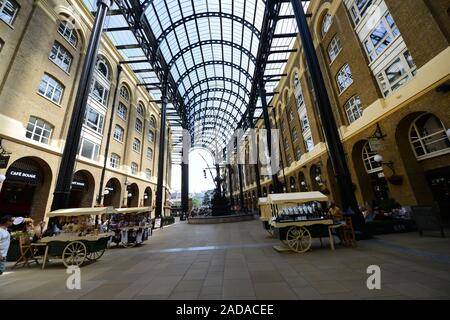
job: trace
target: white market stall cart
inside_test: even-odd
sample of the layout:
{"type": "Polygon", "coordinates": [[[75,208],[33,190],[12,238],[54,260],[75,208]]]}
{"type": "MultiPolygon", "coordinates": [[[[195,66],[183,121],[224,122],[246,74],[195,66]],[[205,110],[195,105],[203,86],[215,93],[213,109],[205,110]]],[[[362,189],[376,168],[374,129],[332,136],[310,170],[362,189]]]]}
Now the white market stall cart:
{"type": "MultiPolygon", "coordinates": [[[[271,209],[271,218],[269,222],[273,230],[275,237],[282,241],[291,250],[295,252],[302,253],[310,250],[313,238],[329,237],[331,247],[333,247],[333,236],[329,230],[328,226],[333,225],[333,221],[324,210],[328,197],[320,192],[315,191],[313,192],[301,192],[293,193],[271,194],[267,196],[267,201],[271,209]]],[[[278,247],[274,248],[278,250],[283,250],[278,247]]]]}
{"type": "Polygon", "coordinates": [[[108,230],[113,232],[114,236],[111,238],[111,242],[124,247],[133,247],[146,241],[151,234],[152,230],[152,227],[150,215],[151,207],[135,207],[133,208],[123,208],[115,209],[115,214],[112,215],[108,226],[108,230]]]}
{"type": "Polygon", "coordinates": [[[266,197],[262,197],[258,199],[258,203],[260,210],[260,219],[262,222],[264,228],[269,234],[273,236],[273,228],[271,224],[270,225],[270,221],[272,217],[270,204],[268,202],[268,198],[266,197]]]}
{"type": "Polygon", "coordinates": [[[57,223],[62,229],[56,230],[52,236],[46,236],[38,241],[38,246],[45,246],[45,250],[42,269],[45,269],[45,264],[49,256],[61,258],[63,263],[66,267],[73,266],[82,266],[85,262],[98,260],[104,253],[107,247],[108,240],[114,234],[109,232],[102,232],[99,225],[95,223],[96,219],[110,212],[111,209],[103,207],[83,208],[63,209],[52,211],[47,214],[47,218],[57,219],[57,223]]]}

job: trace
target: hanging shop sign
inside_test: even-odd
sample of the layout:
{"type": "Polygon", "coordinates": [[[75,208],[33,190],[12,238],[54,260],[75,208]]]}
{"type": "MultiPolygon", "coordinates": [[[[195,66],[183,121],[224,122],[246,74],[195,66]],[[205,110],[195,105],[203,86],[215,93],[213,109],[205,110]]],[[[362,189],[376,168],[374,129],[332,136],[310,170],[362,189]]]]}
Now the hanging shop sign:
{"type": "Polygon", "coordinates": [[[10,156],[8,156],[0,155],[0,169],[4,169],[7,168],[9,162],[10,156]]]}
{"type": "Polygon", "coordinates": [[[384,146],[383,140],[381,140],[377,138],[370,138],[369,141],[369,145],[372,151],[375,152],[379,152],[383,150],[384,146]]]}
{"type": "Polygon", "coordinates": [[[113,187],[106,186],[105,189],[106,190],[108,190],[110,192],[114,192],[115,191],[113,187]]]}
{"type": "Polygon", "coordinates": [[[77,180],[73,180],[72,183],[72,188],[75,189],[84,189],[86,187],[86,183],[83,181],[77,180]]]}
{"type": "Polygon", "coordinates": [[[37,171],[20,169],[18,168],[10,167],[10,168],[7,172],[6,176],[6,180],[11,181],[22,182],[30,184],[38,184],[39,180],[39,174],[41,174],[37,171]]]}

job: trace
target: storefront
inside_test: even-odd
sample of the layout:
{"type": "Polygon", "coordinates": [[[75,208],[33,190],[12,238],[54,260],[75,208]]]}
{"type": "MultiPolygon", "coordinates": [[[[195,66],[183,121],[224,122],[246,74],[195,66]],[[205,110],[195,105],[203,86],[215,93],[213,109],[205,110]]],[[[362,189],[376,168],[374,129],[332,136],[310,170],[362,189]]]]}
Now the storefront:
{"type": "Polygon", "coordinates": [[[88,172],[83,170],[75,173],[72,183],[69,201],[69,208],[76,208],[91,207],[93,203],[94,191],[94,177],[88,172]]]}
{"type": "Polygon", "coordinates": [[[120,206],[121,194],[121,186],[119,180],[115,178],[111,178],[107,183],[105,187],[104,194],[104,198],[103,202],[104,206],[111,206],[117,208],[121,207],[120,206]]]}
{"type": "Polygon", "coordinates": [[[128,185],[127,190],[127,207],[138,207],[139,203],[139,190],[137,184],[133,183],[134,184],[128,185]]]}

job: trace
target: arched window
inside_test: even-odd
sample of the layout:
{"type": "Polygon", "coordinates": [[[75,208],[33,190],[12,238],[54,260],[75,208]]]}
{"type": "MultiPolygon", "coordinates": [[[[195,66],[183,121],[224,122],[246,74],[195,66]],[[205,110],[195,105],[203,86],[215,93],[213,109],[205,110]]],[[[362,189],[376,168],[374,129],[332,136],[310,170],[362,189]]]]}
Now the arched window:
{"type": "Polygon", "coordinates": [[[298,73],[297,71],[294,76],[294,90],[297,103],[297,108],[300,109],[303,105],[304,107],[304,100],[302,92],[301,85],[298,73]]]}
{"type": "MultiPolygon", "coordinates": [[[[73,25],[72,24],[67,22],[68,21],[63,21],[59,24],[58,29],[58,31],[62,36],[64,38],[74,47],[76,47],[78,42],[78,38],[75,30],[73,25]]],[[[68,19],[67,17],[63,17],[63,19],[68,19]]]]}
{"type": "Polygon", "coordinates": [[[140,115],[142,118],[144,115],[144,108],[142,104],[140,102],[137,108],[137,112],[139,116],[140,115]]]}
{"type": "Polygon", "coordinates": [[[350,68],[348,64],[345,64],[340,70],[336,78],[339,90],[341,93],[347,89],[353,82],[353,79],[352,74],[350,68]]]}
{"type": "Polygon", "coordinates": [[[331,16],[332,15],[326,14],[328,15],[325,15],[322,21],[322,29],[321,27],[322,37],[324,37],[326,35],[330,28],[332,24],[333,20],[331,16]]]}
{"type": "Polygon", "coordinates": [[[133,175],[137,175],[138,171],[138,164],[134,162],[132,162],[130,168],[131,168],[131,172],[133,175]]]}
{"type": "Polygon", "coordinates": [[[328,53],[330,61],[331,64],[336,58],[338,56],[342,49],[342,45],[339,37],[337,36],[339,35],[335,35],[330,43],[328,47],[328,53]]]}
{"type": "Polygon", "coordinates": [[[450,152],[450,140],[447,134],[444,126],[440,119],[432,114],[428,113],[420,116],[414,121],[411,127],[409,135],[410,141],[413,149],[417,158],[418,159],[425,158],[429,156],[441,154],[443,152],[450,152]]]}
{"type": "Polygon", "coordinates": [[[0,3],[0,19],[7,23],[8,25],[12,25],[13,22],[18,12],[20,7],[15,0],[1,0],[0,3]]]}
{"type": "Polygon", "coordinates": [[[52,134],[53,126],[47,122],[41,119],[31,116],[30,116],[26,132],[26,137],[42,143],[49,144],[50,139],[52,134]]]}
{"type": "Polygon", "coordinates": [[[127,108],[123,103],[119,102],[117,113],[118,115],[121,119],[126,120],[127,118],[127,108]]]}
{"type": "Polygon", "coordinates": [[[129,90],[124,86],[123,85],[120,89],[120,95],[124,100],[129,101],[130,97],[129,90]]]}
{"type": "Polygon", "coordinates": [[[109,80],[110,78],[110,70],[106,61],[103,57],[99,56],[97,59],[96,66],[96,70],[107,79],[109,80]]]}
{"type": "Polygon", "coordinates": [[[139,139],[135,138],[134,138],[132,146],[133,151],[138,152],[136,153],[140,153],[141,145],[141,143],[139,139]]]}
{"type": "Polygon", "coordinates": [[[146,177],[147,179],[151,179],[152,175],[151,170],[147,168],[145,172],[146,172],[146,177]]]}
{"type": "Polygon", "coordinates": [[[120,164],[120,156],[118,154],[114,153],[112,153],[110,159],[110,166],[113,168],[118,168],[120,164]]]}
{"type": "Polygon", "coordinates": [[[142,132],[143,125],[142,121],[138,118],[136,118],[135,126],[135,130],[140,133],[142,132]]]}
{"type": "Polygon", "coordinates": [[[367,142],[364,146],[362,152],[362,159],[364,163],[365,168],[368,174],[369,173],[373,173],[382,171],[382,167],[380,162],[375,161],[375,155],[378,153],[371,149],[369,142],[367,142]]]}

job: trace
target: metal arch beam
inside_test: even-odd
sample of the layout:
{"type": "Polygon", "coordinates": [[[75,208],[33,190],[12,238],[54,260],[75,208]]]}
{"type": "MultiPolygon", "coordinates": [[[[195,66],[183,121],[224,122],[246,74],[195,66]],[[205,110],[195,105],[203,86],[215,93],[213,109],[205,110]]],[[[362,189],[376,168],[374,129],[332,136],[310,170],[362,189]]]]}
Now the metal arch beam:
{"type": "Polygon", "coordinates": [[[243,90],[250,96],[250,91],[242,84],[236,80],[231,78],[225,77],[210,77],[204,79],[197,82],[186,91],[183,96],[183,101],[185,101],[185,100],[188,96],[194,89],[202,84],[212,81],[220,81],[229,82],[237,86],[243,90]]]}
{"type": "MultiPolygon", "coordinates": [[[[222,108],[218,107],[211,106],[209,107],[204,107],[196,110],[192,113],[190,113],[188,117],[188,121],[189,121],[194,117],[203,111],[206,110],[222,111],[226,114],[231,117],[233,117],[234,120],[239,121],[232,114],[231,112],[227,110],[223,110],[222,108]]],[[[213,97],[209,97],[211,98],[207,98],[197,101],[191,108],[195,108],[198,104],[209,101],[218,101],[226,103],[227,103],[234,106],[236,105],[230,103],[228,100],[221,98],[213,97]]],[[[238,112],[238,116],[242,116],[242,112],[236,109],[238,112]]]]}
{"type": "Polygon", "coordinates": [[[184,79],[185,78],[191,73],[195,71],[200,68],[210,65],[223,65],[231,67],[237,70],[242,73],[245,77],[251,81],[253,80],[252,74],[251,76],[248,72],[248,71],[243,68],[239,65],[235,64],[231,62],[220,60],[212,60],[208,61],[204,61],[191,67],[183,73],[177,81],[176,84],[177,88],[180,86],[184,79]]]}
{"type": "Polygon", "coordinates": [[[224,130],[233,130],[233,125],[228,122],[225,118],[221,117],[217,117],[213,115],[208,115],[204,116],[204,119],[210,119],[217,120],[219,119],[223,121],[200,121],[199,120],[198,125],[193,125],[196,123],[191,123],[193,129],[198,128],[207,128],[208,125],[210,125],[213,127],[211,128],[218,129],[213,126],[215,126],[219,127],[224,130]]]}
{"type": "Polygon", "coordinates": [[[219,44],[223,45],[230,46],[239,50],[249,57],[249,59],[254,63],[252,64],[256,65],[256,57],[247,49],[236,43],[230,41],[224,40],[215,40],[212,39],[208,40],[204,40],[190,45],[184,48],[180,51],[174,56],[172,58],[168,63],[168,66],[169,70],[170,70],[176,61],[182,56],[186,53],[195,48],[206,45],[213,44],[219,44]]]}
{"type": "Polygon", "coordinates": [[[227,144],[227,140],[228,136],[226,136],[224,132],[220,131],[222,132],[213,131],[213,130],[217,129],[213,127],[209,127],[205,129],[200,127],[191,132],[191,141],[192,145],[194,145],[199,142],[204,143],[205,143],[205,139],[203,138],[208,138],[207,142],[211,144],[211,140],[215,139],[219,139],[224,146],[227,144]]]}
{"type": "Polygon", "coordinates": [[[243,105],[248,106],[248,102],[241,96],[235,92],[228,89],[222,88],[208,88],[210,89],[205,89],[195,94],[193,97],[188,100],[187,104],[185,104],[186,111],[190,112],[190,105],[196,102],[192,100],[194,100],[199,96],[200,96],[206,93],[215,92],[221,92],[228,93],[235,96],[241,101],[243,102],[243,105]]]}
{"type": "Polygon", "coordinates": [[[157,39],[158,47],[166,37],[179,26],[185,24],[190,21],[202,18],[210,17],[214,17],[230,19],[239,22],[245,26],[259,39],[261,35],[260,31],[251,23],[241,17],[235,15],[222,12],[204,12],[200,13],[196,13],[185,17],[177,21],[172,24],[167,28],[162,31],[161,35],[159,35],[157,39]]]}

